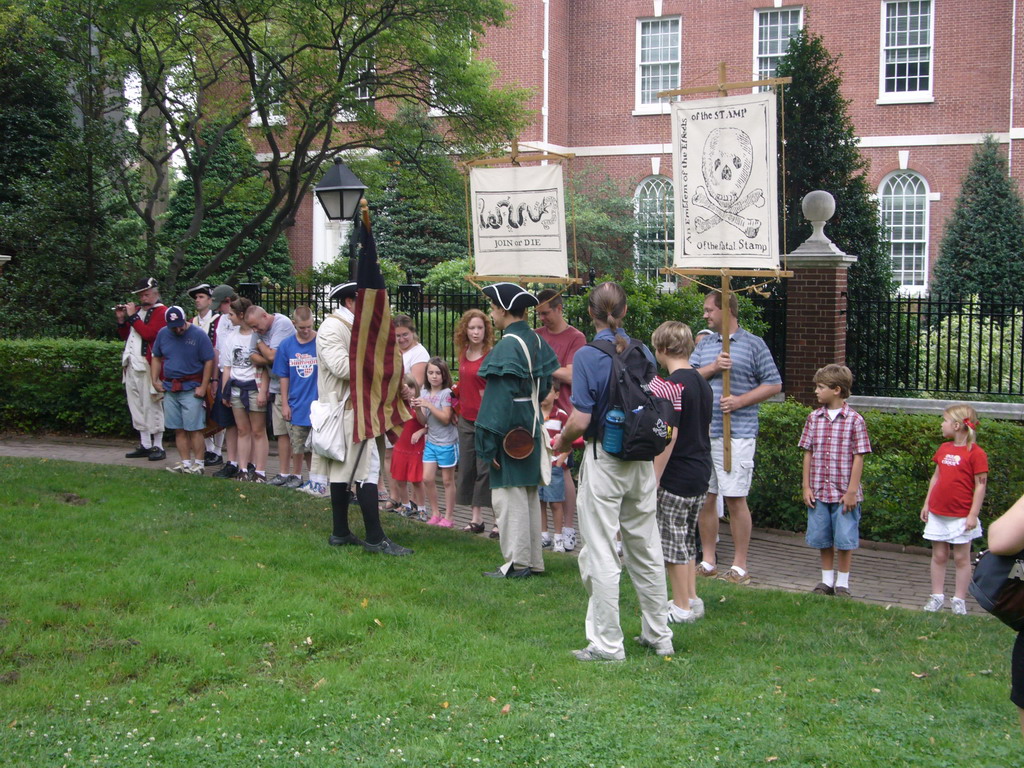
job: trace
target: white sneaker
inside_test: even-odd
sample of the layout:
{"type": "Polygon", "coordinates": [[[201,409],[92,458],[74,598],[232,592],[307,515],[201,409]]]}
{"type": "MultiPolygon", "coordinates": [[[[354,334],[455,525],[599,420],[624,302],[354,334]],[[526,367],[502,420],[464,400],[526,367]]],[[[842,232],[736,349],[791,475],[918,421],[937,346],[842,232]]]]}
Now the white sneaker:
{"type": "Polygon", "coordinates": [[[618,557],[621,558],[623,557],[623,546],[621,540],[616,540],[616,552],[618,557]]]}
{"type": "Polygon", "coordinates": [[[551,548],[552,544],[552,538],[550,533],[545,531],[541,533],[541,538],[542,548],[551,548]]]}
{"type": "Polygon", "coordinates": [[[690,608],[693,612],[695,619],[703,618],[705,614],[705,607],[704,602],[700,597],[689,600],[690,608]]]}
{"type": "Polygon", "coordinates": [[[672,602],[668,603],[668,623],[691,623],[695,622],[697,618],[693,610],[681,609],[672,602]]]}
{"type": "Polygon", "coordinates": [[[189,468],[186,468],[183,462],[180,461],[172,467],[165,467],[165,470],[171,472],[181,474],[186,474],[189,468]]]}
{"type": "Polygon", "coordinates": [[[202,476],[204,473],[204,469],[202,463],[194,463],[189,467],[185,469],[185,474],[196,475],[202,476]]]}
{"type": "Polygon", "coordinates": [[[552,548],[552,552],[557,553],[566,553],[563,536],[557,533],[554,537],[552,548]]]}
{"type": "Polygon", "coordinates": [[[938,612],[944,607],[944,595],[932,595],[930,595],[929,599],[923,607],[923,610],[927,612],[938,612]]]}
{"type": "Polygon", "coordinates": [[[967,607],[964,599],[954,597],[951,601],[951,610],[954,615],[967,615],[967,607]]]}
{"type": "Polygon", "coordinates": [[[576,547],[577,541],[577,537],[575,529],[566,527],[563,527],[562,532],[563,543],[566,552],[572,552],[576,547]]]}
{"type": "Polygon", "coordinates": [[[305,493],[314,497],[321,498],[328,496],[329,492],[324,484],[310,481],[306,483],[296,490],[305,493]]]}

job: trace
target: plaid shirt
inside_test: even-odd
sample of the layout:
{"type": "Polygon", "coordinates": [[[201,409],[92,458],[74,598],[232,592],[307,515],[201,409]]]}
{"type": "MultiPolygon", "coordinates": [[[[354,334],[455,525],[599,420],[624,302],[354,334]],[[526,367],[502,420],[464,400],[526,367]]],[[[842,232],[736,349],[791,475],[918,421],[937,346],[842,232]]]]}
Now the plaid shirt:
{"type": "MultiPolygon", "coordinates": [[[[827,409],[823,407],[811,412],[808,416],[799,443],[800,448],[811,452],[810,487],[815,499],[827,503],[838,503],[847,491],[851,476],[854,456],[872,452],[864,418],[845,403],[834,420],[829,420],[827,409]]],[[[857,501],[863,501],[862,489],[858,484],[857,501]]]]}

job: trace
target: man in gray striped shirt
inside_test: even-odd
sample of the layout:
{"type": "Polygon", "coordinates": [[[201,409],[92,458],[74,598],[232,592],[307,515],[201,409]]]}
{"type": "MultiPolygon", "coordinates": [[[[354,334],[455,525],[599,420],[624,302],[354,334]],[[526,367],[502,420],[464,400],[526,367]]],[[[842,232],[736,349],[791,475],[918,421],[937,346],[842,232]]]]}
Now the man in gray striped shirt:
{"type": "Polygon", "coordinates": [[[738,303],[734,292],[729,295],[729,313],[722,312],[722,292],[714,291],[708,294],[704,303],[704,317],[713,334],[697,346],[690,358],[690,364],[709,381],[713,391],[713,416],[710,430],[714,471],[711,476],[708,494],[698,522],[704,558],[698,567],[698,573],[705,576],[717,576],[716,544],[718,536],[717,496],[721,494],[725,499],[734,546],[734,563],[720,578],[732,583],[746,584],[750,582],[747,561],[752,525],[751,513],[746,500],[752,479],[758,424],[759,404],[782,390],[782,380],[768,347],[762,339],[738,327],[738,303]],[[731,472],[725,472],[723,461],[723,413],[731,414],[731,472]],[[730,370],[730,396],[722,395],[722,371],[730,370]],[[730,340],[730,354],[722,353],[722,333],[726,325],[730,340]]]}

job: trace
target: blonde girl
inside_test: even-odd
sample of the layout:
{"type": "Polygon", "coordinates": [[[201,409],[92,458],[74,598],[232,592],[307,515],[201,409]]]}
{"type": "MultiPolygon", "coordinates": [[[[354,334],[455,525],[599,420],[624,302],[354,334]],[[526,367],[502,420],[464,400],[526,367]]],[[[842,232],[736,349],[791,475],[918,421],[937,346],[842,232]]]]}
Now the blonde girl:
{"type": "Polygon", "coordinates": [[[953,614],[964,615],[967,611],[965,599],[971,576],[970,553],[972,540],[983,535],[979,517],[986,490],[988,466],[986,453],[976,442],[978,415],[972,406],[960,404],[945,409],[941,428],[945,441],[932,457],[936,465],[920,516],[925,525],[924,538],[932,542],[931,577],[931,594],[923,609],[929,612],[941,611],[945,603],[944,586],[947,565],[951,548],[955,567],[955,594],[950,603],[953,614]]]}
{"type": "Polygon", "coordinates": [[[452,380],[448,365],[441,357],[431,357],[426,366],[426,384],[419,398],[413,401],[419,422],[427,427],[423,459],[423,480],[432,515],[427,524],[448,528],[453,527],[455,502],[454,487],[455,468],[458,463],[458,432],[454,423],[451,392],[452,380]],[[441,517],[435,480],[439,466],[442,472],[442,479],[445,492],[445,515],[441,517]]]}
{"type": "Polygon", "coordinates": [[[266,428],[266,412],[268,399],[269,377],[266,370],[252,363],[251,355],[256,352],[257,337],[244,318],[251,303],[247,298],[238,298],[230,303],[229,318],[234,327],[221,349],[221,361],[223,402],[231,407],[237,428],[237,456],[239,464],[237,479],[260,483],[266,483],[265,467],[269,446],[266,428]]]}

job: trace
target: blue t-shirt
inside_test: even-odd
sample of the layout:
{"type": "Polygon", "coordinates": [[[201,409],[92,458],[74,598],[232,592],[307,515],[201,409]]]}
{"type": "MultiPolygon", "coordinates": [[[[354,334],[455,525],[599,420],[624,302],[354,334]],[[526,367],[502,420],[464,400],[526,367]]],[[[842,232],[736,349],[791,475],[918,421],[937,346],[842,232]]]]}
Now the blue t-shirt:
{"type": "Polygon", "coordinates": [[[316,337],[304,344],[298,341],[297,336],[292,335],[281,342],[277,349],[273,366],[273,373],[281,379],[288,378],[288,403],[292,410],[291,423],[301,426],[310,426],[310,404],[318,398],[316,337]]]}
{"type": "MultiPolygon", "coordinates": [[[[730,353],[732,364],[730,379],[730,391],[732,395],[742,395],[762,384],[781,384],[782,380],[771,353],[763,339],[741,328],[731,336],[730,353]]],[[[755,438],[758,433],[759,403],[734,411],[731,415],[731,438],[755,438]]],[[[722,351],[722,336],[716,333],[697,345],[689,360],[691,367],[700,368],[712,363],[722,351]]],[[[723,437],[723,423],[720,402],[723,386],[722,374],[718,373],[709,380],[713,393],[713,415],[710,433],[712,437],[723,437]]]]}
{"type": "MultiPolygon", "coordinates": [[[[591,421],[586,432],[588,437],[596,434],[597,426],[605,417],[608,406],[607,402],[608,388],[612,362],[610,357],[601,350],[588,345],[578,349],[571,362],[573,366],[572,394],[571,399],[573,408],[592,415],[591,421]]],[[[595,340],[604,339],[615,342],[616,336],[610,329],[603,329],[594,336],[595,340]]],[[[642,348],[646,358],[656,365],[655,358],[645,344],[642,348]]],[[[618,333],[629,341],[628,335],[620,329],[618,333]]]]}
{"type": "MultiPolygon", "coordinates": [[[[190,325],[181,336],[175,335],[170,327],[162,328],[157,335],[152,350],[153,357],[163,358],[162,378],[167,389],[171,388],[170,380],[187,376],[202,374],[206,361],[214,360],[214,351],[208,335],[195,325],[190,325]]],[[[191,390],[199,387],[200,381],[182,382],[181,390],[191,390]]]]}

